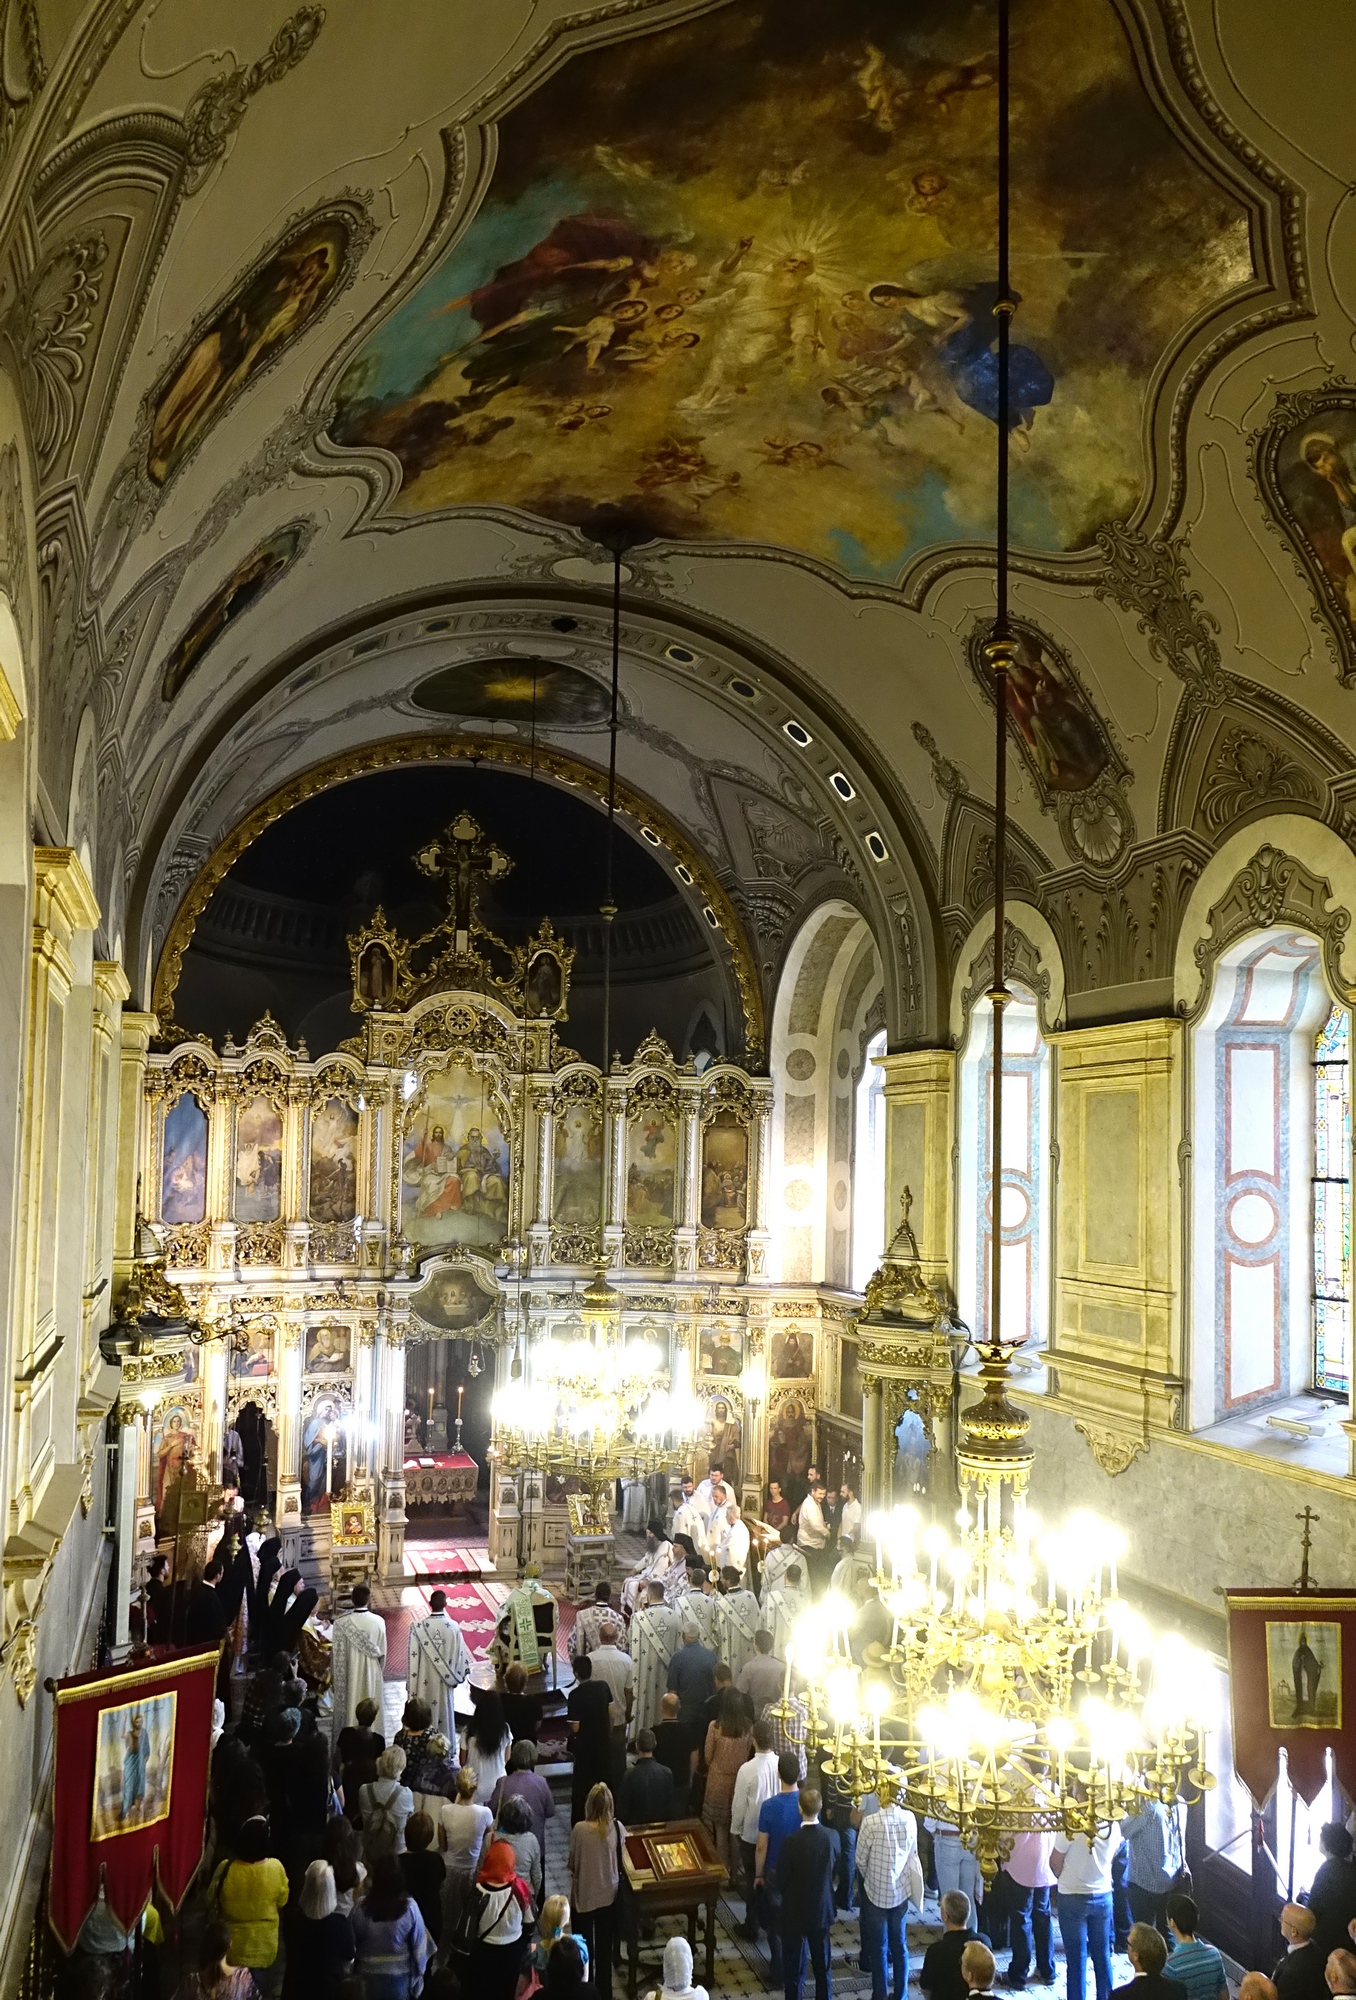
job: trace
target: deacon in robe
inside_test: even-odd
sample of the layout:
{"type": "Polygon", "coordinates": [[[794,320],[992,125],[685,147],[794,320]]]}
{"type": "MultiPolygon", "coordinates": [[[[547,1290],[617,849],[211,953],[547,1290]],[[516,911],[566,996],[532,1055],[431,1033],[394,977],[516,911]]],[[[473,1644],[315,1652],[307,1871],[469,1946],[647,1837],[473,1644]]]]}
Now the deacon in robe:
{"type": "Polygon", "coordinates": [[[737,1571],[742,1580],[747,1568],[751,1543],[750,1531],[742,1520],[740,1507],[732,1501],[726,1508],[720,1520],[713,1524],[714,1556],[716,1568],[721,1571],[731,1568],[737,1571]]]}
{"type": "Polygon", "coordinates": [[[409,1637],[408,1697],[426,1702],[432,1714],[432,1729],[454,1743],[456,1734],[455,1689],[470,1678],[473,1661],[460,1628],[446,1610],[446,1593],[440,1589],[431,1592],[429,1616],[413,1624],[409,1637]]]}
{"type": "Polygon", "coordinates": [[[696,1625],[703,1643],[719,1654],[715,1631],[716,1590],[708,1571],[689,1571],[690,1585],[677,1605],[680,1627],[696,1625]]]}
{"type": "Polygon", "coordinates": [[[357,1704],[367,1698],[375,1702],[379,1716],[382,1711],[384,1670],[387,1646],[386,1623],[369,1608],[370,1592],[367,1586],[359,1584],[352,1589],[353,1612],[338,1619],[333,1629],[331,1666],[333,1686],[332,1732],[335,1739],[343,1728],[357,1726],[357,1704]]]}
{"type": "Polygon", "coordinates": [[[682,1483],[683,1498],[675,1513],[672,1532],[674,1538],[680,1535],[688,1535],[699,1555],[706,1553],[707,1516],[695,1499],[693,1482],[690,1476],[685,1476],[682,1483]]]}
{"type": "Polygon", "coordinates": [[[765,1596],[762,1607],[762,1624],[773,1633],[775,1653],[785,1660],[787,1647],[794,1644],[793,1632],[800,1619],[810,1608],[811,1602],[799,1558],[786,1571],[785,1579],[765,1596]]]}
{"type": "Polygon", "coordinates": [[[790,1567],[794,1565],[803,1566],[803,1558],[795,1545],[794,1530],[789,1524],[782,1528],[780,1543],[774,1544],[763,1559],[761,1577],[760,1599],[765,1608],[771,1592],[782,1584],[790,1567]]]}
{"type": "Polygon", "coordinates": [[[723,1569],[720,1594],[716,1597],[713,1624],[714,1634],[712,1642],[722,1660],[728,1664],[733,1679],[737,1684],[742,1668],[755,1652],[754,1638],[761,1625],[761,1613],[758,1600],[753,1592],[743,1587],[742,1571],[732,1565],[723,1569]]]}
{"type": "Polygon", "coordinates": [[[669,1664],[680,1642],[682,1619],[665,1601],[662,1583],[652,1582],[647,1586],[647,1601],[638,1608],[630,1627],[630,1648],[635,1670],[635,1688],[633,1718],[634,1731],[655,1730],[661,1718],[669,1664]]]}
{"type": "Polygon", "coordinates": [[[593,1603],[582,1608],[578,1613],[567,1643],[567,1648],[571,1661],[590,1654],[603,1643],[601,1635],[604,1626],[617,1626],[620,1622],[617,1610],[612,1601],[611,1585],[605,1581],[596,1584],[593,1603]]]}
{"type": "Polygon", "coordinates": [[[646,1554],[630,1573],[622,1585],[621,1599],[622,1609],[628,1620],[633,1614],[638,1602],[643,1600],[646,1588],[651,1581],[660,1580],[670,1565],[672,1544],[664,1534],[662,1522],[651,1518],[646,1529],[646,1554]]]}
{"type": "Polygon", "coordinates": [[[676,1606],[687,1589],[687,1551],[682,1545],[675,1543],[669,1545],[669,1561],[652,1580],[661,1586],[665,1600],[672,1607],[676,1606]]]}

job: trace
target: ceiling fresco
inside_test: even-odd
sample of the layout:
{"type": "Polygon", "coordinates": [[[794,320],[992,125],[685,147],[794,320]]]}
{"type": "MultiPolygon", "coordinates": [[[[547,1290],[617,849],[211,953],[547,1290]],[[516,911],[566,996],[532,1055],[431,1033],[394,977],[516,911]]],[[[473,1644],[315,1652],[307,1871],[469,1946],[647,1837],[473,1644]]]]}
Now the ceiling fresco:
{"type": "MultiPolygon", "coordinates": [[[[340,378],[332,437],[340,444],[384,447],[402,466],[395,511],[415,515],[492,499],[570,524],[620,504],[653,537],[780,544],[856,579],[890,581],[920,550],[990,532],[997,395],[994,240],[995,53],[992,11],[941,0],[853,0],[827,11],[814,0],[785,0],[773,9],[739,6],[575,57],[500,122],[493,180],[477,215],[416,291],[373,333],[340,378]]],[[[1076,0],[1020,0],[1014,59],[1014,280],[1022,301],[1014,336],[1014,534],[1033,551],[1081,550],[1107,520],[1132,514],[1143,485],[1143,410],[1156,370],[1189,326],[1253,278],[1247,215],[1175,139],[1141,85],[1130,43],[1112,8],[1076,0]]]]}

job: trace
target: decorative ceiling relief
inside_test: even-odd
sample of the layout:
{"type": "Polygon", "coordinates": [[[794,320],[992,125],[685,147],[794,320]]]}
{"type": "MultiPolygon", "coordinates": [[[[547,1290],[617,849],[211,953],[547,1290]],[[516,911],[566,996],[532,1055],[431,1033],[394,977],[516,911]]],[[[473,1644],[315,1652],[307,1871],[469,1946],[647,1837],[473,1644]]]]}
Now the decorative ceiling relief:
{"type": "MultiPolygon", "coordinates": [[[[854,0],[827,12],[810,0],[787,0],[775,10],[735,8],[575,56],[500,120],[494,176],[478,213],[415,291],[371,334],[338,380],[331,436],[340,446],[381,448],[401,466],[393,512],[416,515],[490,501],[583,527],[620,505],[642,536],[777,544],[856,581],[890,583],[918,553],[990,533],[997,384],[992,211],[995,62],[990,25],[942,0],[854,0]]],[[[1247,208],[1182,147],[1145,93],[1135,52],[1112,5],[1081,0],[1023,0],[1015,66],[1014,235],[1021,306],[1013,349],[1014,520],[1022,545],[1045,553],[1088,549],[1109,519],[1133,515],[1150,483],[1142,454],[1145,400],[1183,336],[1255,281],[1247,208]]]]}
{"type": "Polygon", "coordinates": [[[1253,439],[1255,476],[1268,515],[1289,542],[1299,568],[1318,594],[1313,619],[1328,631],[1344,686],[1356,682],[1356,384],[1338,379],[1316,389],[1279,397],[1267,421],[1253,439]]]}

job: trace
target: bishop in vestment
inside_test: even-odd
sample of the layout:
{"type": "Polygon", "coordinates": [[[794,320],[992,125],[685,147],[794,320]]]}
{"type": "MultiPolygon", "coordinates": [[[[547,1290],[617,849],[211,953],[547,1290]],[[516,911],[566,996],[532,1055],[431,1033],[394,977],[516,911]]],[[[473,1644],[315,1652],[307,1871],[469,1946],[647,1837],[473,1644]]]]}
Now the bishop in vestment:
{"type": "Polygon", "coordinates": [[[429,1617],[414,1623],[409,1634],[408,1697],[424,1701],[431,1711],[433,1728],[453,1743],[456,1735],[455,1689],[469,1678],[474,1663],[460,1628],[446,1610],[446,1593],[440,1589],[431,1592],[429,1617]]]}
{"type": "Polygon", "coordinates": [[[628,1619],[634,1614],[637,1604],[643,1602],[648,1583],[662,1578],[670,1563],[672,1546],[664,1534],[662,1522],[652,1519],[648,1525],[646,1533],[646,1555],[624,1581],[621,1596],[622,1610],[628,1619]]]}
{"type": "Polygon", "coordinates": [[[387,1630],[384,1621],[369,1608],[370,1592],[366,1585],[355,1585],[352,1592],[353,1612],[336,1620],[333,1631],[331,1663],[333,1692],[332,1730],[335,1739],[343,1728],[357,1726],[356,1708],[359,1702],[368,1698],[376,1703],[378,1716],[382,1714],[384,1670],[387,1646],[387,1630]]]}

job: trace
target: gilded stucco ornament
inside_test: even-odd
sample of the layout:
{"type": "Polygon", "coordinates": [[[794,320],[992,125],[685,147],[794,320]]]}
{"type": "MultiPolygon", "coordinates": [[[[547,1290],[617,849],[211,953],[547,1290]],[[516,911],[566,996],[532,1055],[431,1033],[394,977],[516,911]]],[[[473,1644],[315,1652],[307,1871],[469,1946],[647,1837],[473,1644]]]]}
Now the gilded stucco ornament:
{"type": "Polygon", "coordinates": [[[1076,1420],[1073,1427],[1086,1441],[1099,1468],[1111,1478],[1126,1471],[1139,1454],[1147,1450],[1147,1441],[1083,1420],[1076,1420]]]}

